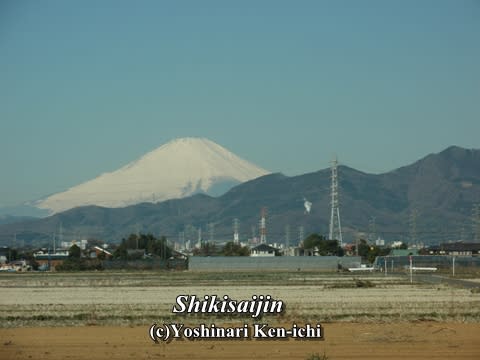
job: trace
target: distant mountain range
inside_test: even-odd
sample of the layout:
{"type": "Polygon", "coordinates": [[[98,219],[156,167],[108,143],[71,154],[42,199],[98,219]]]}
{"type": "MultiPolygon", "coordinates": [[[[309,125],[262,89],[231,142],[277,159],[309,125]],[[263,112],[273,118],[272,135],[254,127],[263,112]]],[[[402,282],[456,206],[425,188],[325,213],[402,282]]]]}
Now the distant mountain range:
{"type": "Polygon", "coordinates": [[[18,216],[4,215],[0,215],[0,225],[5,224],[21,222],[32,220],[36,220],[36,218],[35,217],[27,216],[18,216]]]}
{"type": "MultiPolygon", "coordinates": [[[[267,207],[267,242],[285,242],[287,224],[290,229],[290,244],[298,243],[299,227],[303,227],[303,233],[319,232],[328,235],[330,188],[330,168],[312,173],[290,177],[278,173],[266,175],[240,184],[218,197],[202,194],[156,203],[145,203],[119,208],[107,208],[96,206],[87,206],[71,209],[43,219],[0,225],[0,243],[9,244],[15,233],[17,240],[39,243],[51,240],[53,232],[58,233],[61,226],[64,239],[95,238],[116,242],[134,232],[150,232],[157,235],[166,235],[172,240],[177,240],[183,231],[185,239],[196,241],[200,228],[204,239],[232,240],[232,223],[234,218],[239,219],[241,240],[257,234],[261,207],[267,207]],[[304,213],[304,197],[313,204],[310,214],[304,213]]],[[[357,237],[382,237],[387,240],[400,240],[409,241],[413,238],[427,243],[460,240],[471,241],[473,237],[472,210],[475,205],[480,203],[480,150],[471,150],[453,146],[437,154],[431,154],[410,165],[382,174],[369,174],[344,166],[338,168],[340,188],[341,217],[345,240],[350,241],[357,237]]]]}

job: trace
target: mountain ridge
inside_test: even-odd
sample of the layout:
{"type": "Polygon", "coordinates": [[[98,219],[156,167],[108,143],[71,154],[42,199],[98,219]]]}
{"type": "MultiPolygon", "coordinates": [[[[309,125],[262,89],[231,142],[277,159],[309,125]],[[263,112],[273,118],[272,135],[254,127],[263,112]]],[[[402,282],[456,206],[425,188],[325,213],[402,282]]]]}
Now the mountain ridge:
{"type": "MultiPolygon", "coordinates": [[[[197,194],[181,199],[172,199],[154,204],[146,203],[113,209],[94,207],[77,208],[40,220],[0,226],[0,241],[7,241],[15,232],[19,238],[23,236],[29,241],[51,238],[51,233],[57,231],[61,222],[65,236],[97,237],[109,241],[117,242],[130,233],[139,231],[166,235],[173,240],[178,239],[183,231],[187,239],[196,240],[200,228],[208,241],[207,223],[215,223],[215,239],[228,241],[231,237],[233,218],[239,218],[242,240],[252,235],[254,226],[257,235],[261,207],[267,207],[267,241],[272,242],[285,242],[285,225],[291,225],[291,244],[298,242],[298,227],[303,226],[305,234],[316,232],[327,234],[330,211],[330,168],[318,171],[291,177],[278,173],[272,173],[237,185],[219,197],[197,194]],[[310,214],[306,214],[303,207],[304,197],[313,203],[310,214]]],[[[480,203],[480,150],[453,149],[428,155],[413,163],[383,174],[370,174],[342,165],[338,167],[340,190],[340,209],[346,242],[359,237],[368,237],[373,220],[376,229],[375,235],[389,240],[411,241],[411,220],[413,212],[417,213],[416,225],[418,240],[427,243],[472,239],[471,212],[474,205],[480,203]]]]}

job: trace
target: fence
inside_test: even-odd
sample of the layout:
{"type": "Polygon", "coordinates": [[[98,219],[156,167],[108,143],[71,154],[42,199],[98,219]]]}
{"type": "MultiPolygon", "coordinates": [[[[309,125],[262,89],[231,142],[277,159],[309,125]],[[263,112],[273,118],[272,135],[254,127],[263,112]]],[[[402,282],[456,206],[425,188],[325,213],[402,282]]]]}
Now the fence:
{"type": "Polygon", "coordinates": [[[146,259],[144,260],[117,260],[103,261],[103,268],[110,270],[129,269],[144,270],[188,270],[188,259],[169,259],[165,260],[159,259],[146,259]]]}
{"type": "MultiPolygon", "coordinates": [[[[464,267],[480,267],[480,257],[464,256],[436,255],[435,256],[429,255],[412,255],[412,264],[416,267],[436,267],[439,269],[448,269],[452,267],[453,258],[455,257],[455,266],[464,267]]],[[[385,265],[386,260],[388,270],[392,269],[397,270],[402,269],[410,265],[410,256],[380,256],[375,258],[374,267],[382,269],[385,265]]]]}
{"type": "Polygon", "coordinates": [[[190,257],[189,262],[189,269],[193,271],[236,271],[243,270],[245,271],[254,270],[327,270],[336,271],[340,265],[344,267],[356,267],[360,266],[361,258],[357,257],[316,256],[295,256],[263,257],[220,257],[190,257]]]}

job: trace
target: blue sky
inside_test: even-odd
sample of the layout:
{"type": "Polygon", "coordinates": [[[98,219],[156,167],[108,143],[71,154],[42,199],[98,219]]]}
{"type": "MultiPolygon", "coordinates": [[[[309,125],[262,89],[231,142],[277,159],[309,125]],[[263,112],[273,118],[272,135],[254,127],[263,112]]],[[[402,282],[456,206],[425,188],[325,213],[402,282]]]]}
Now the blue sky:
{"type": "Polygon", "coordinates": [[[429,153],[440,151],[450,145],[480,149],[480,1],[123,1],[29,1],[1,0],[0,10],[0,206],[11,205],[63,190],[105,172],[114,170],[174,138],[189,136],[206,137],[224,146],[238,155],[271,171],[294,175],[324,169],[334,154],[346,165],[368,172],[384,172],[410,163],[429,153]]]}

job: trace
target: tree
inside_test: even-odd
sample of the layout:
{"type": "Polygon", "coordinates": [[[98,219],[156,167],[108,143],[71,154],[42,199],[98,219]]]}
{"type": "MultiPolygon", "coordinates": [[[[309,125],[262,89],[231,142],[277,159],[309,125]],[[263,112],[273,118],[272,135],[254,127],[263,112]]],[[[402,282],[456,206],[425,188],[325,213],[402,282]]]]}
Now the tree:
{"type": "Polygon", "coordinates": [[[80,259],[81,255],[81,251],[80,247],[79,247],[75,244],[71,246],[69,250],[69,258],[72,259],[80,259]]]}
{"type": "Polygon", "coordinates": [[[18,253],[17,249],[13,248],[10,248],[9,251],[9,255],[8,260],[11,261],[17,260],[19,259],[18,254],[18,253]]]}
{"type": "Polygon", "coordinates": [[[249,256],[250,254],[250,250],[247,246],[243,247],[239,244],[233,243],[235,242],[231,241],[226,243],[222,250],[222,255],[227,256],[249,256]]]}
{"type": "Polygon", "coordinates": [[[321,235],[315,234],[310,234],[303,242],[303,248],[306,249],[314,249],[314,248],[319,246],[319,245],[324,239],[325,238],[321,235]]]}
{"type": "Polygon", "coordinates": [[[70,247],[68,259],[65,260],[62,264],[57,266],[55,270],[62,271],[75,271],[86,270],[87,267],[85,261],[81,257],[81,249],[75,244],[70,247]]]}
{"type": "Polygon", "coordinates": [[[217,255],[217,249],[215,244],[210,242],[204,242],[203,244],[202,242],[200,249],[195,249],[194,251],[194,255],[199,256],[210,256],[217,255]]]}
{"type": "Polygon", "coordinates": [[[358,246],[358,255],[362,257],[363,259],[367,259],[369,251],[370,251],[370,247],[366,240],[364,239],[360,239],[358,246]]]}
{"type": "Polygon", "coordinates": [[[324,236],[317,234],[311,234],[304,240],[303,244],[303,248],[308,250],[317,248],[319,255],[324,256],[344,256],[344,251],[339,245],[338,240],[327,240],[324,236]]]}
{"type": "Polygon", "coordinates": [[[121,259],[125,260],[130,259],[128,254],[128,250],[143,250],[150,255],[155,255],[163,259],[167,259],[171,257],[173,253],[171,248],[168,246],[166,237],[164,236],[158,239],[151,234],[132,234],[126,239],[122,239],[121,243],[114,252],[113,257],[116,259],[121,259]]]}
{"type": "Polygon", "coordinates": [[[38,270],[39,265],[34,256],[33,251],[29,250],[31,251],[27,251],[19,252],[18,255],[18,259],[23,259],[30,263],[31,266],[33,270],[38,270]]]}
{"type": "Polygon", "coordinates": [[[127,260],[128,252],[127,254],[127,249],[126,240],[124,239],[122,239],[122,241],[120,245],[116,248],[113,254],[113,257],[116,259],[127,260]]]}
{"type": "Polygon", "coordinates": [[[359,241],[358,250],[358,255],[362,257],[362,259],[367,261],[371,263],[373,263],[376,257],[379,256],[385,256],[389,254],[391,249],[387,247],[388,248],[381,248],[375,245],[370,245],[366,240],[362,239],[359,241]]]}

